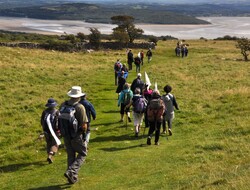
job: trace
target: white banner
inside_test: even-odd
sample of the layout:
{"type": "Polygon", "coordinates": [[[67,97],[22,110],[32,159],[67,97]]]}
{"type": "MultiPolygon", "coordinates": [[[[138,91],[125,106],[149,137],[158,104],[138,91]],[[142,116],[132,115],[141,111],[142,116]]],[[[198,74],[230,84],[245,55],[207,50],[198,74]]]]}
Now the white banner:
{"type": "Polygon", "coordinates": [[[61,143],[61,142],[56,135],[52,127],[50,120],[51,114],[49,114],[46,120],[47,124],[52,135],[55,140],[57,145],[59,146],[61,143]]]}

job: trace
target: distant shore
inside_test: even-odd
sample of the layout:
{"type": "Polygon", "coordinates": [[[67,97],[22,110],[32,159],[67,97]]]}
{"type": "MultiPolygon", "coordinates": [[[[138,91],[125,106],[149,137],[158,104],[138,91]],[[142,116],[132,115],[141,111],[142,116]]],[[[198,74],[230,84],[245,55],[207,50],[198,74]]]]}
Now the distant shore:
{"type": "MultiPolygon", "coordinates": [[[[175,37],[181,39],[199,39],[202,37],[209,39],[213,39],[227,35],[241,37],[245,37],[250,38],[250,22],[249,24],[250,17],[202,17],[198,18],[208,21],[213,24],[207,25],[163,25],[155,24],[156,25],[149,24],[138,24],[135,26],[144,30],[144,34],[148,35],[161,36],[170,36],[175,37]]],[[[0,17],[0,30],[33,33],[45,34],[54,35],[60,35],[65,33],[70,34],[77,34],[79,31],[85,34],[89,34],[89,28],[96,28],[103,34],[112,34],[112,29],[116,27],[116,25],[109,24],[93,23],[87,23],[83,21],[63,20],[46,20],[25,18],[7,17],[0,17]]]]}

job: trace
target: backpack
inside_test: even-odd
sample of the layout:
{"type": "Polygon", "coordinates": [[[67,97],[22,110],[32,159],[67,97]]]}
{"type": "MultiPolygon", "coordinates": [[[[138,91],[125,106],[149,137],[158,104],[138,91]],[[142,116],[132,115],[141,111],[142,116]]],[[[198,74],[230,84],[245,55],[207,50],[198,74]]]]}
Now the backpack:
{"type": "Polygon", "coordinates": [[[117,62],[115,64],[115,71],[120,71],[121,67],[121,64],[117,62]]]}
{"type": "Polygon", "coordinates": [[[58,119],[57,110],[48,111],[46,110],[44,115],[42,123],[43,131],[47,132],[47,133],[51,134],[51,133],[48,126],[47,121],[48,116],[50,115],[50,122],[52,127],[54,131],[56,131],[57,123],[58,119]]]}
{"type": "Polygon", "coordinates": [[[134,102],[133,103],[134,112],[139,113],[144,113],[146,109],[147,104],[145,99],[143,99],[145,98],[141,96],[134,102]]]}
{"type": "Polygon", "coordinates": [[[132,97],[129,90],[128,92],[123,91],[124,93],[123,99],[123,103],[125,106],[129,104],[131,100],[132,97]]]}
{"type": "Polygon", "coordinates": [[[148,120],[152,122],[157,121],[161,121],[162,119],[162,115],[164,114],[165,108],[163,102],[160,98],[156,99],[152,99],[149,104],[147,110],[147,114],[148,120]]]}
{"type": "Polygon", "coordinates": [[[80,127],[78,126],[78,122],[75,116],[75,108],[78,104],[78,103],[74,105],[68,105],[68,102],[65,102],[61,107],[59,111],[60,113],[59,117],[58,118],[58,125],[62,136],[64,137],[68,137],[72,138],[76,137],[79,131],[80,131],[80,127]]]}

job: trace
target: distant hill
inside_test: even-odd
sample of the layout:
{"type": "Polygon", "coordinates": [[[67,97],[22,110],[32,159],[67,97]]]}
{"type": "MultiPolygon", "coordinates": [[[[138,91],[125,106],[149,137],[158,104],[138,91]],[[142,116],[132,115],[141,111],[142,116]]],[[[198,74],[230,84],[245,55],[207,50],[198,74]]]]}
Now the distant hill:
{"type": "Polygon", "coordinates": [[[151,6],[145,4],[141,5],[103,5],[80,3],[71,3],[67,4],[63,4],[49,5],[39,6],[25,7],[6,9],[0,9],[0,16],[20,17],[24,17],[42,19],[55,19],[60,20],[64,19],[71,20],[83,20],[87,22],[96,23],[111,23],[111,17],[117,15],[129,15],[135,17],[135,23],[163,24],[209,24],[209,22],[202,20],[196,18],[192,16],[184,15],[179,11],[168,11],[159,5],[149,5],[151,6]]]}
{"type": "MultiPolygon", "coordinates": [[[[53,19],[60,20],[64,19],[71,20],[82,20],[93,23],[111,23],[111,17],[117,15],[132,15],[135,19],[135,23],[162,24],[210,24],[206,21],[198,19],[195,17],[214,16],[250,16],[250,2],[248,3],[241,1],[244,3],[235,3],[232,1],[228,1],[232,4],[211,4],[213,3],[205,4],[161,4],[160,1],[155,1],[156,3],[151,4],[147,1],[144,3],[136,3],[140,0],[136,0],[132,3],[127,3],[127,0],[114,3],[106,3],[109,2],[114,2],[113,0],[99,1],[99,3],[64,3],[69,0],[51,0],[53,1],[41,0],[33,1],[29,0],[25,0],[21,2],[17,2],[12,0],[5,2],[4,0],[0,0],[0,11],[0,16],[20,17],[24,17],[42,19],[53,19]],[[25,2],[26,7],[23,7],[25,2]]],[[[72,0],[75,2],[84,1],[78,0],[72,0]]],[[[197,0],[192,3],[198,2],[197,0]]]]}

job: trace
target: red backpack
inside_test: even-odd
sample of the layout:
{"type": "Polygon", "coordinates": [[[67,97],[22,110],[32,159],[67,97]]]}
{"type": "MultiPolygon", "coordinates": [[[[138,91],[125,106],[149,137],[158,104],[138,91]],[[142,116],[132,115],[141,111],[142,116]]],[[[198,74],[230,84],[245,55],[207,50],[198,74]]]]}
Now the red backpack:
{"type": "Polygon", "coordinates": [[[155,121],[159,122],[162,121],[163,116],[165,109],[164,103],[163,103],[162,99],[158,98],[159,99],[152,99],[149,104],[147,110],[147,116],[149,121],[151,122],[155,122],[155,121]]]}

